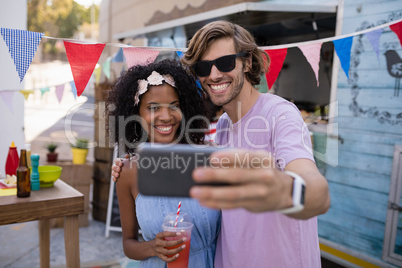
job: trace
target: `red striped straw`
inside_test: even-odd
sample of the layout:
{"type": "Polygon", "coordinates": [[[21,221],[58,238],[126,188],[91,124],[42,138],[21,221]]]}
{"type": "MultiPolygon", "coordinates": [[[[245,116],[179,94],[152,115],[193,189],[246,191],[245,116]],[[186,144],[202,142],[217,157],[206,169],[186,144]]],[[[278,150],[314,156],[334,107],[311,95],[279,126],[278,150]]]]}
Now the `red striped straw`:
{"type": "Polygon", "coordinates": [[[180,200],[178,207],[177,214],[174,227],[177,227],[178,220],[181,207],[181,202],[180,200]]]}

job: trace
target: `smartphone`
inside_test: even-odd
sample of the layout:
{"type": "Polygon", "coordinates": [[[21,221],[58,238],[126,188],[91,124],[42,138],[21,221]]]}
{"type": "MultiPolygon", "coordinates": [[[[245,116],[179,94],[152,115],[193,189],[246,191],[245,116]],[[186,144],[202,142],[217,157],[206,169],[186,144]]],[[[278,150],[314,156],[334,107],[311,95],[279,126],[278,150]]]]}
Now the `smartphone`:
{"type": "Polygon", "coordinates": [[[180,144],[172,145],[152,143],[145,143],[138,147],[137,153],[138,181],[139,192],[144,195],[161,196],[189,197],[189,189],[196,184],[192,178],[192,173],[195,168],[200,167],[210,167],[210,154],[220,149],[217,147],[202,145],[196,145],[180,144]]]}

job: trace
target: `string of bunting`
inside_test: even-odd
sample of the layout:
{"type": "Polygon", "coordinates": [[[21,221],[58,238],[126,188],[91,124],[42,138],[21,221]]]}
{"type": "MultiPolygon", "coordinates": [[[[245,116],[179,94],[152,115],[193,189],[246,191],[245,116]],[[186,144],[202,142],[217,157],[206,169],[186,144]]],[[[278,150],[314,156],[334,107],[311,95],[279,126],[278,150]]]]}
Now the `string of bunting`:
{"type": "MultiPolygon", "coordinates": [[[[58,101],[60,104],[64,95],[65,87],[66,84],[70,84],[71,92],[76,100],[77,96],[77,92],[76,90],[74,81],[69,82],[52,86],[48,86],[34,89],[23,89],[18,91],[20,93],[24,96],[25,100],[28,100],[29,95],[34,94],[35,94],[35,91],[40,91],[41,97],[42,97],[46,94],[44,93],[50,92],[50,88],[54,87],[55,89],[55,93],[58,101]]],[[[3,101],[8,107],[11,113],[14,114],[12,105],[13,101],[14,94],[16,91],[14,90],[2,90],[4,91],[0,91],[0,96],[3,101]]]]}
{"type": "MultiPolygon", "coordinates": [[[[126,44],[110,43],[99,43],[87,42],[79,40],[65,39],[45,36],[43,33],[38,33],[24,30],[1,28],[1,35],[9,50],[9,52],[13,60],[21,83],[30,65],[42,38],[55,39],[63,41],[66,53],[71,69],[74,80],[70,84],[73,92],[78,96],[82,94],[86,87],[93,73],[96,78],[96,83],[99,83],[102,68],[105,75],[109,80],[111,76],[110,69],[111,63],[121,63],[125,61],[128,69],[134,65],[154,61],[161,51],[175,51],[180,58],[186,49],[184,48],[142,47],[134,47],[126,44]],[[106,45],[120,48],[116,54],[106,59],[102,65],[97,64],[102,53],[106,45]]],[[[318,79],[320,55],[322,44],[326,42],[333,42],[336,53],[340,61],[343,70],[349,79],[350,55],[353,42],[353,37],[364,34],[368,39],[379,60],[379,41],[385,27],[389,27],[397,36],[402,46],[402,19],[394,21],[361,31],[356,32],[349,34],[303,42],[282,45],[258,47],[267,52],[271,59],[270,69],[266,76],[268,88],[271,89],[277,78],[281,70],[286,57],[288,48],[294,47],[298,47],[302,52],[314,72],[318,87],[319,84],[318,79]]],[[[0,95],[4,102],[9,106],[12,112],[11,101],[14,91],[0,91],[0,95]]],[[[56,92],[60,103],[64,85],[57,85],[56,92]]],[[[24,91],[20,91],[26,98],[32,91],[24,91]]]]}

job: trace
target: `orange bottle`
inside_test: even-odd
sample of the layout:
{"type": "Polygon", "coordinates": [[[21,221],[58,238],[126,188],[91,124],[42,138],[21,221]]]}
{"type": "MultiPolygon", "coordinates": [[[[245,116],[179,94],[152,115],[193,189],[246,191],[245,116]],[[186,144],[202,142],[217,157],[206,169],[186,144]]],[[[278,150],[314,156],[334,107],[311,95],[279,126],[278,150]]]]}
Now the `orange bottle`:
{"type": "Polygon", "coordinates": [[[15,145],[13,141],[11,145],[9,148],[9,150],[8,155],[6,160],[5,171],[6,175],[11,175],[9,176],[16,175],[16,171],[18,167],[19,163],[19,158],[16,146],[15,145]]]}

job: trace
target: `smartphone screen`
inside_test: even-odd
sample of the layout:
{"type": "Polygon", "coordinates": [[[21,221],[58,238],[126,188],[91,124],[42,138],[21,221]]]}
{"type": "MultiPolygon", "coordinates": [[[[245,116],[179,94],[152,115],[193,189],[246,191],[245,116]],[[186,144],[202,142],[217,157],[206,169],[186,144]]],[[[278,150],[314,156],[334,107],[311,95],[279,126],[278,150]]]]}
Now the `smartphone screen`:
{"type": "Polygon", "coordinates": [[[210,167],[210,154],[220,148],[204,145],[196,145],[180,144],[172,145],[152,143],[144,143],[137,149],[138,155],[137,161],[138,173],[138,182],[139,192],[144,195],[163,196],[189,197],[189,190],[195,183],[192,178],[192,173],[195,168],[200,167],[210,167]]]}

